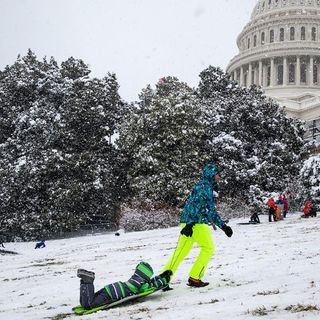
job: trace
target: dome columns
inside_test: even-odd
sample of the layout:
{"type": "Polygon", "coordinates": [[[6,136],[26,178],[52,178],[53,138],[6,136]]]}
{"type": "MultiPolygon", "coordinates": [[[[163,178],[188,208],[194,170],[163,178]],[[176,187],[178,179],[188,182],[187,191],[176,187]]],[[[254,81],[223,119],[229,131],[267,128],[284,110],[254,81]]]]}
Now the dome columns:
{"type": "Polygon", "coordinates": [[[310,60],[308,72],[308,77],[307,77],[309,81],[308,80],[308,85],[310,86],[314,86],[314,78],[315,78],[313,73],[314,73],[315,69],[314,71],[314,59],[312,55],[310,58],[310,60]]]}
{"type": "Polygon", "coordinates": [[[294,81],[297,86],[298,86],[302,83],[300,83],[301,77],[301,69],[300,56],[297,56],[296,59],[296,66],[295,79],[294,81]]]}
{"type": "Polygon", "coordinates": [[[307,56],[303,55],[291,56],[265,58],[257,61],[249,62],[238,67],[231,72],[231,77],[234,81],[238,81],[240,86],[249,86],[253,84],[264,87],[286,87],[295,85],[296,86],[319,86],[319,76],[320,64],[319,62],[320,56],[307,56]]]}
{"type": "MultiPolygon", "coordinates": [[[[258,0],[250,19],[237,38],[237,45],[239,49],[239,53],[231,59],[226,69],[232,79],[238,82],[240,86],[248,87],[253,84],[261,86],[266,95],[278,101],[280,105],[284,106],[288,115],[310,121],[320,122],[320,0],[258,0]]],[[[317,139],[320,143],[320,133],[317,139]]]]}
{"type": "Polygon", "coordinates": [[[240,85],[243,86],[244,86],[244,68],[242,65],[240,68],[240,85]]]}
{"type": "Polygon", "coordinates": [[[253,64],[249,63],[248,72],[248,81],[249,85],[252,85],[252,65],[253,64]]]}
{"type": "Polygon", "coordinates": [[[259,60],[258,78],[259,79],[257,84],[260,86],[263,86],[263,67],[262,60],[259,60]]]}
{"type": "Polygon", "coordinates": [[[275,83],[275,71],[274,62],[274,58],[271,58],[270,61],[270,75],[267,76],[271,78],[270,79],[268,82],[269,82],[269,86],[273,87],[275,83]]]}
{"type": "Polygon", "coordinates": [[[283,58],[283,86],[287,86],[288,84],[288,60],[286,56],[284,57],[283,58]]]}

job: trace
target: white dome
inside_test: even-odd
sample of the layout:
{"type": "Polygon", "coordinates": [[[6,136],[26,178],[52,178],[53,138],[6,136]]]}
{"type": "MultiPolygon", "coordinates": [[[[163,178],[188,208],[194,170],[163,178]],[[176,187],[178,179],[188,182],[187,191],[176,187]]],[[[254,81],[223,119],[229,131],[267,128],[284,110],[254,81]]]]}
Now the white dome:
{"type": "Polygon", "coordinates": [[[236,81],[242,86],[248,87],[253,84],[262,87],[266,95],[273,98],[285,107],[289,115],[303,119],[317,124],[317,138],[320,142],[320,0],[258,0],[250,19],[238,36],[237,41],[239,52],[230,62],[227,67],[227,72],[231,75],[232,79],[236,81]]]}
{"type": "Polygon", "coordinates": [[[259,0],[254,9],[252,13],[251,18],[252,19],[256,18],[258,16],[269,13],[273,11],[275,11],[292,8],[311,9],[320,9],[320,0],[259,0]]]}

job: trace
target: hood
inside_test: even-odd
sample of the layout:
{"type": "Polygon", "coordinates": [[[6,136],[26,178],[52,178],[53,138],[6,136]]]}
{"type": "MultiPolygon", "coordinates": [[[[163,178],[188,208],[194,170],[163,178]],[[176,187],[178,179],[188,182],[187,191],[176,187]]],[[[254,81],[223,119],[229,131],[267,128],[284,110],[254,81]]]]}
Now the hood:
{"type": "Polygon", "coordinates": [[[153,270],[151,266],[148,263],[144,262],[140,262],[137,266],[135,271],[139,276],[148,281],[153,275],[153,270]]]}
{"type": "Polygon", "coordinates": [[[220,173],[223,169],[221,166],[215,163],[211,163],[206,165],[205,166],[203,170],[203,179],[210,180],[212,180],[214,176],[220,173]]]}

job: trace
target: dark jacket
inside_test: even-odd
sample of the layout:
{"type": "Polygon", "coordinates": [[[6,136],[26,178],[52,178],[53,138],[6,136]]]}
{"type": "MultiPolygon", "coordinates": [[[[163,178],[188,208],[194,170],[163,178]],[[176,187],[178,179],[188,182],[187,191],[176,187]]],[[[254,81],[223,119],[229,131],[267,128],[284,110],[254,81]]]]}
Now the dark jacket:
{"type": "Polygon", "coordinates": [[[144,263],[140,263],[136,268],[135,272],[128,281],[124,282],[119,281],[111,284],[109,284],[104,287],[106,291],[108,298],[107,304],[108,303],[119,300],[132,295],[142,293],[154,289],[154,290],[165,287],[168,283],[166,279],[159,276],[152,277],[153,273],[151,266],[148,264],[144,263]],[[149,270],[145,267],[147,264],[150,268],[149,270]]]}

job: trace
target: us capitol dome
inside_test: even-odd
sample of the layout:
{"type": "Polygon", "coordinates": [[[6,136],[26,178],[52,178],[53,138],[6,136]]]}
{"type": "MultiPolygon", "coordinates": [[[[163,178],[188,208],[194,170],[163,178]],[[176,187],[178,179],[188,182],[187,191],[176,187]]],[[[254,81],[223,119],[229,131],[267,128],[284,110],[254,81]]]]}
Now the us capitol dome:
{"type": "Polygon", "coordinates": [[[253,84],[262,86],[267,96],[274,98],[280,105],[284,106],[288,116],[299,118],[306,121],[309,129],[308,135],[320,141],[320,0],[259,0],[253,10],[250,21],[244,28],[236,40],[240,52],[230,61],[226,71],[242,86],[249,86],[253,84]]]}

